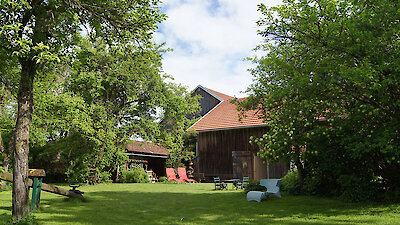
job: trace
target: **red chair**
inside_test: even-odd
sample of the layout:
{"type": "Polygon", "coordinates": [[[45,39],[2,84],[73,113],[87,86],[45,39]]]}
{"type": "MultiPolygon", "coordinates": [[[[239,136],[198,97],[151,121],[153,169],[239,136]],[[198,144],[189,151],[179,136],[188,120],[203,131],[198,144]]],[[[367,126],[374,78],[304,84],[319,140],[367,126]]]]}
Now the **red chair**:
{"type": "Polygon", "coordinates": [[[196,181],[192,179],[189,179],[187,176],[186,169],[183,167],[178,167],[178,174],[180,179],[184,181],[190,182],[191,183],[195,183],[196,181]]]}
{"type": "Polygon", "coordinates": [[[174,169],[172,168],[166,168],[166,172],[168,180],[171,181],[183,182],[185,181],[180,178],[178,179],[177,180],[174,169]]]}

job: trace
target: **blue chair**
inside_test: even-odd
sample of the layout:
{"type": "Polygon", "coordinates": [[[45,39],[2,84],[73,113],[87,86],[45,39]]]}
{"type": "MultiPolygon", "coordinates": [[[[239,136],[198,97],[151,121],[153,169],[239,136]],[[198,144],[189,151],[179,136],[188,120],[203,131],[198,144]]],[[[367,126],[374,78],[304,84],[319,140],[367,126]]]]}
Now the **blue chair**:
{"type": "Polygon", "coordinates": [[[249,181],[249,177],[243,177],[243,179],[241,182],[239,179],[237,183],[234,183],[234,185],[237,191],[237,189],[243,189],[248,185],[249,181]]]}
{"type": "Polygon", "coordinates": [[[254,201],[261,202],[264,196],[274,195],[280,198],[281,198],[280,189],[280,179],[264,179],[260,180],[260,185],[266,187],[267,189],[268,190],[264,192],[258,191],[251,191],[247,193],[247,200],[250,201],[254,201]]]}
{"type": "Polygon", "coordinates": [[[214,178],[215,190],[221,190],[225,189],[228,190],[227,188],[227,184],[221,181],[219,177],[216,177],[214,178]]]}

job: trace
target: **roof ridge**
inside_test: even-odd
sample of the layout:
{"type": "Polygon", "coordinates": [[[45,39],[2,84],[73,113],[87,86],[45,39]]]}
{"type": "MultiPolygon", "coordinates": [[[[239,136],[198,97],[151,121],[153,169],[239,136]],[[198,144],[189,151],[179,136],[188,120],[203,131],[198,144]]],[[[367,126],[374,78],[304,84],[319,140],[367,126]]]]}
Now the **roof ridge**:
{"type": "Polygon", "coordinates": [[[236,128],[266,126],[267,126],[259,116],[256,110],[251,110],[247,111],[241,116],[239,111],[236,110],[236,105],[228,100],[226,100],[218,104],[188,129],[193,129],[197,131],[216,130],[220,130],[236,128]]]}
{"type": "Polygon", "coordinates": [[[187,129],[185,130],[189,130],[193,127],[200,121],[215,109],[221,104],[225,101],[222,101],[218,103],[215,107],[210,110],[203,116],[198,120],[191,126],[187,129]]]}
{"type": "Polygon", "coordinates": [[[229,100],[235,98],[231,96],[217,91],[207,88],[204,89],[206,89],[214,94],[220,98],[224,100],[229,100]]]}

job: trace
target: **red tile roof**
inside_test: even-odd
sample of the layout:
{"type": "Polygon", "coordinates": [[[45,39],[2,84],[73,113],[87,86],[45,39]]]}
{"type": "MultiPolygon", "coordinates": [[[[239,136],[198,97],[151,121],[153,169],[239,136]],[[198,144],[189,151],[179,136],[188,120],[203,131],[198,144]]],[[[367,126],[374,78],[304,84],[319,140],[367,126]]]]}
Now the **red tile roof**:
{"type": "Polygon", "coordinates": [[[225,101],[233,99],[234,97],[228,95],[212,90],[208,88],[204,88],[206,89],[221,99],[225,101]]]}
{"type": "Polygon", "coordinates": [[[127,144],[126,146],[126,150],[129,152],[135,152],[151,154],[162,155],[169,155],[169,151],[164,148],[161,146],[154,143],[148,142],[139,141],[135,141],[135,142],[127,144]]]}
{"type": "MultiPolygon", "coordinates": [[[[256,126],[266,126],[259,117],[260,114],[255,110],[247,111],[244,118],[243,116],[239,122],[239,117],[240,113],[236,109],[236,105],[232,104],[228,99],[219,104],[214,108],[207,114],[202,117],[199,121],[189,128],[189,130],[205,131],[242,128],[256,126]]],[[[219,92],[215,93],[214,91],[212,92],[216,94],[219,92]]]]}

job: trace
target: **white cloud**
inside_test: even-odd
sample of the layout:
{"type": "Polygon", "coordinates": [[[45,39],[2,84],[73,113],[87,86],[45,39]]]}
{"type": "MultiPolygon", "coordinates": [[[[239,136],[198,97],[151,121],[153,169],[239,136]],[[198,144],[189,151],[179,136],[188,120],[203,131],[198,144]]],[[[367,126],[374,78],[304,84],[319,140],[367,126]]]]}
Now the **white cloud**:
{"type": "MultiPolygon", "coordinates": [[[[253,55],[252,49],[262,40],[257,34],[256,22],[261,16],[257,9],[257,5],[261,1],[250,0],[165,0],[163,8],[168,17],[160,27],[160,31],[156,36],[157,42],[167,42],[167,47],[174,48],[173,52],[166,53],[163,61],[164,71],[175,78],[175,82],[181,83],[192,89],[199,84],[224,93],[241,97],[245,95],[239,92],[244,91],[251,83],[252,78],[247,69],[252,65],[248,62],[243,61],[244,58],[253,55]]],[[[271,5],[281,4],[281,1],[276,0],[268,2],[264,1],[264,4],[271,5]]]]}

